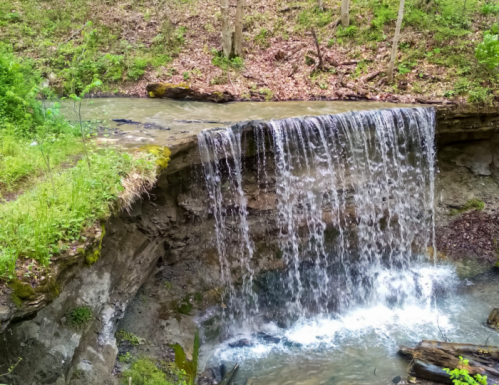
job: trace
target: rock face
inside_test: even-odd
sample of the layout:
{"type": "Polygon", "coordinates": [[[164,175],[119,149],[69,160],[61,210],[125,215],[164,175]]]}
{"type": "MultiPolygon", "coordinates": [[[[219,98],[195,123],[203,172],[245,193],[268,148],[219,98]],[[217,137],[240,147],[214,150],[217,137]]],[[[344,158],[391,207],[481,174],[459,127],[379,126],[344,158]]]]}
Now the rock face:
{"type": "MultiPolygon", "coordinates": [[[[75,253],[54,261],[53,269],[55,290],[46,289],[25,299],[18,309],[9,300],[9,293],[0,297],[0,366],[8,367],[23,358],[13,373],[2,380],[15,385],[61,384],[118,384],[117,375],[127,367],[117,361],[117,356],[125,352],[124,347],[116,342],[115,333],[121,328],[147,341],[144,346],[129,348],[156,358],[171,360],[173,343],[182,346],[188,358],[192,355],[193,340],[197,325],[194,317],[198,310],[220,307],[222,294],[219,263],[214,234],[214,222],[207,210],[207,197],[195,138],[177,147],[169,166],[160,178],[155,189],[133,206],[131,212],[114,216],[106,222],[100,258],[92,267],[85,266],[85,256],[75,253]],[[70,320],[72,310],[84,306],[92,311],[92,320],[78,327],[72,326],[70,320]]],[[[462,205],[470,198],[480,198],[486,202],[486,207],[499,207],[495,177],[499,164],[499,139],[495,133],[499,120],[489,115],[479,129],[470,128],[479,117],[454,118],[447,114],[438,129],[439,169],[435,199],[438,229],[447,226],[449,209],[455,205],[462,205]]],[[[283,262],[276,253],[275,186],[268,185],[263,195],[258,187],[258,179],[249,161],[243,176],[249,211],[248,219],[251,235],[255,242],[254,267],[255,273],[282,268],[283,262]]],[[[156,85],[147,89],[159,97],[196,98],[194,90],[175,88],[164,88],[156,85]]],[[[214,317],[210,332],[216,335],[220,325],[214,317]]],[[[250,133],[256,124],[250,122],[239,126],[250,133]]],[[[99,241],[101,234],[97,231],[94,238],[99,241]]],[[[240,279],[234,270],[234,281],[240,279]]],[[[348,215],[354,212],[347,206],[348,215]]],[[[248,149],[247,156],[255,155],[248,149]]]]}
{"type": "Polygon", "coordinates": [[[227,91],[220,92],[220,91],[209,90],[193,87],[185,83],[176,84],[162,83],[153,83],[146,86],[147,95],[152,98],[166,98],[186,100],[205,101],[220,103],[226,103],[235,100],[235,97],[227,91]]]}

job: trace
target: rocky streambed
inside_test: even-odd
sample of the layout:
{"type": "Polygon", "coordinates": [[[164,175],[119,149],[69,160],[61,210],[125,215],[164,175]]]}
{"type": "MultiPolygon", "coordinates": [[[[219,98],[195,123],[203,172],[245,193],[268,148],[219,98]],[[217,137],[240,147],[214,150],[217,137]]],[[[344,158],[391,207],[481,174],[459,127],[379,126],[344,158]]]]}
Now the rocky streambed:
{"type": "MultiPolygon", "coordinates": [[[[54,259],[44,288],[33,286],[28,279],[15,286],[3,287],[0,296],[0,364],[9,367],[23,358],[6,380],[13,384],[113,384],[121,382],[118,375],[130,365],[122,357],[143,355],[166,361],[175,361],[174,345],[180,346],[189,360],[193,359],[195,333],[202,324],[202,353],[198,368],[209,367],[221,333],[221,313],[227,306],[216,238],[216,219],[208,209],[210,200],[198,148],[197,133],[202,129],[218,126],[199,103],[157,101],[156,113],[132,111],[133,100],[125,99],[127,114],[117,111],[110,118],[158,124],[171,130],[147,129],[125,124],[112,128],[127,134],[116,134],[114,143],[130,147],[151,143],[169,146],[172,152],[170,165],[159,178],[155,188],[134,205],[131,211],[117,214],[101,225],[87,231],[83,251],[75,250],[54,259]],[[91,313],[85,322],[74,322],[74,311],[84,308],[91,313]],[[90,266],[86,261],[88,253],[100,253],[97,262],[90,266]],[[116,331],[128,332],[116,338],[116,331]]],[[[499,166],[499,113],[441,109],[436,114],[437,169],[435,175],[435,214],[439,259],[452,261],[462,279],[468,279],[489,269],[497,260],[495,243],[497,228],[494,223],[499,205],[497,185],[499,166]],[[470,199],[483,203],[483,209],[477,211],[475,206],[466,208],[470,199]],[[451,216],[451,210],[462,210],[451,216]]],[[[245,161],[242,177],[248,212],[247,217],[249,232],[255,244],[251,266],[257,284],[265,291],[271,275],[284,269],[283,260],[279,250],[275,177],[270,176],[263,192],[257,171],[258,155],[250,139],[257,127],[265,126],[264,119],[233,125],[242,133],[245,161]]],[[[250,108],[250,116],[259,119],[280,118],[292,115],[314,115],[339,112],[352,108],[341,103],[302,103],[299,107],[286,105],[281,112],[276,105],[261,103],[260,115],[250,108]]],[[[249,104],[243,104],[239,116],[234,110],[210,112],[221,122],[243,120],[244,111],[248,112],[249,104]]],[[[232,280],[237,286],[242,278],[236,253],[230,259],[232,280]]],[[[114,102],[102,100],[95,108],[112,108],[114,102]]],[[[355,216],[355,211],[347,203],[344,215],[355,216]]],[[[201,378],[206,384],[214,381],[212,372],[201,378]]],[[[326,232],[334,240],[335,230],[332,225],[326,232]]],[[[217,355],[232,363],[234,355],[217,355]]],[[[270,382],[282,383],[273,371],[270,382]]],[[[395,364],[397,374],[402,372],[400,364],[395,364]]],[[[488,300],[481,311],[493,304],[488,300]]],[[[388,369],[383,379],[392,375],[388,369]]],[[[277,359],[274,366],[284,362],[277,359]]]]}

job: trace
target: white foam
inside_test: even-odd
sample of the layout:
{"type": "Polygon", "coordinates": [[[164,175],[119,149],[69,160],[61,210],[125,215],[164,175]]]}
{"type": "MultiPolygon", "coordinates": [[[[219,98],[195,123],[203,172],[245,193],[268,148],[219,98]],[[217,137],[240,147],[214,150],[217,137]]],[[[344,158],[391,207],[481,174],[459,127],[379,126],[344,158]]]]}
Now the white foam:
{"type": "Polygon", "coordinates": [[[255,359],[264,358],[273,351],[290,352],[298,343],[301,350],[320,349],[340,349],[346,341],[362,344],[367,335],[383,344],[393,344],[390,335],[397,335],[407,339],[419,340],[422,335],[438,334],[440,330],[449,332],[454,328],[448,316],[440,313],[433,299],[436,284],[451,289],[457,282],[455,271],[449,266],[435,266],[421,265],[404,272],[396,272],[392,270],[379,270],[376,274],[376,294],[371,305],[366,305],[353,308],[340,315],[320,315],[312,318],[299,320],[287,330],[279,329],[274,323],[265,324],[262,330],[282,340],[277,344],[267,344],[262,341],[258,341],[248,333],[239,335],[219,346],[214,354],[217,360],[242,362],[246,359],[255,359]],[[227,345],[242,338],[252,339],[254,345],[249,347],[231,348],[227,345]],[[387,299],[393,297],[395,291],[398,299],[403,299],[392,306],[387,299]]]}

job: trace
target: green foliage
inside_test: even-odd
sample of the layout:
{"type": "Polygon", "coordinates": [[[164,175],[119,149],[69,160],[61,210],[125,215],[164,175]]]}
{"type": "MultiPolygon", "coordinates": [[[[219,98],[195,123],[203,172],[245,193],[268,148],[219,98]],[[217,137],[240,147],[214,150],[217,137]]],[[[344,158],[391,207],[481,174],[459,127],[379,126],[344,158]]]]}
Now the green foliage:
{"type": "Polygon", "coordinates": [[[9,283],[9,287],[12,291],[11,296],[12,301],[17,307],[21,307],[24,300],[33,299],[36,293],[29,283],[24,283],[17,279],[15,279],[9,283]]]}
{"type": "Polygon", "coordinates": [[[191,362],[186,359],[185,353],[181,346],[178,343],[172,346],[175,352],[175,362],[176,366],[184,372],[188,377],[188,384],[193,385],[194,383],[197,372],[200,342],[199,335],[199,331],[196,331],[194,340],[193,353],[193,358],[191,362]]]}
{"type": "Polygon", "coordinates": [[[30,62],[22,62],[16,58],[14,56],[9,48],[0,43],[0,130],[8,128],[17,133],[26,136],[35,129],[34,128],[43,124],[45,120],[43,115],[42,106],[36,99],[38,91],[37,85],[41,79],[38,73],[33,70],[30,62]]]}
{"type": "Polygon", "coordinates": [[[259,33],[254,37],[254,42],[258,45],[263,48],[268,48],[270,45],[269,40],[268,42],[269,34],[267,29],[261,29],[259,33]]]}
{"type": "MultiPolygon", "coordinates": [[[[478,374],[473,377],[469,374],[469,371],[463,368],[461,369],[456,368],[452,370],[447,368],[442,369],[449,374],[454,384],[455,385],[487,385],[487,376],[483,376],[478,374]]],[[[469,367],[469,360],[465,359],[460,355],[460,367],[469,367]]]]}
{"type": "Polygon", "coordinates": [[[129,380],[131,377],[131,383],[135,385],[186,385],[185,374],[182,370],[169,370],[167,374],[165,371],[158,368],[157,364],[149,358],[140,358],[131,365],[130,369],[124,372],[122,382],[125,385],[129,385],[129,380]]]}
{"type": "Polygon", "coordinates": [[[489,88],[478,86],[478,87],[474,88],[469,91],[468,101],[471,103],[475,104],[488,105],[492,105],[493,99],[494,97],[489,88]]]}
{"type": "Polygon", "coordinates": [[[480,10],[482,14],[486,16],[489,15],[497,15],[499,12],[499,4],[490,2],[491,3],[487,3],[483,4],[480,10]]]}
{"type": "Polygon", "coordinates": [[[91,320],[93,319],[92,310],[89,308],[85,306],[80,306],[82,307],[77,307],[72,310],[69,316],[69,318],[68,323],[73,326],[81,326],[87,323],[91,320]]]}
{"type": "Polygon", "coordinates": [[[273,99],[274,95],[272,91],[270,89],[266,88],[261,88],[259,91],[259,93],[265,96],[265,100],[267,101],[271,101],[273,99]]]}
{"type": "Polygon", "coordinates": [[[461,208],[457,209],[452,209],[450,213],[450,215],[456,215],[460,213],[472,210],[482,211],[485,207],[485,203],[477,198],[475,198],[468,200],[461,208]]]}
{"type": "Polygon", "coordinates": [[[336,33],[336,36],[341,38],[342,37],[351,37],[355,36],[359,28],[353,25],[351,25],[345,28],[341,26],[340,25],[336,33]]]}
{"type": "Polygon", "coordinates": [[[134,334],[126,331],[122,329],[118,331],[117,331],[115,335],[116,338],[118,343],[120,343],[123,341],[129,342],[132,346],[137,346],[141,344],[141,339],[134,334]]]}
{"type": "Polygon", "coordinates": [[[192,305],[191,299],[189,294],[187,294],[180,302],[177,307],[177,309],[178,313],[186,315],[189,315],[191,312],[193,308],[193,303],[192,305]]]}
{"type": "Polygon", "coordinates": [[[121,363],[130,363],[132,359],[132,354],[131,356],[130,352],[126,352],[126,353],[121,355],[118,357],[118,361],[121,363]]]}
{"type": "Polygon", "coordinates": [[[482,64],[489,69],[495,69],[499,64],[499,45],[498,36],[486,31],[484,34],[483,41],[478,44],[475,51],[475,56],[479,63],[482,64]]]}
{"type": "Polygon", "coordinates": [[[243,59],[239,57],[235,57],[231,59],[226,58],[221,51],[217,51],[217,50],[213,48],[211,52],[213,56],[212,60],[212,64],[219,67],[223,70],[226,71],[230,69],[238,71],[242,70],[244,67],[244,63],[243,59]]]}
{"type": "Polygon", "coordinates": [[[45,266],[54,254],[59,254],[67,248],[67,244],[78,240],[82,229],[109,215],[122,189],[121,179],[133,169],[140,173],[156,173],[156,157],[152,154],[144,155],[144,159],[134,159],[130,154],[112,149],[90,149],[89,155],[91,165],[90,170],[84,161],[80,161],[73,167],[54,175],[53,182],[57,193],[54,197],[52,184],[46,180],[42,181],[33,189],[24,193],[15,200],[0,205],[0,220],[3,224],[0,228],[0,276],[12,277],[17,257],[22,256],[29,256],[45,266]]]}
{"type": "Polygon", "coordinates": [[[131,66],[128,72],[128,78],[132,79],[133,80],[137,80],[142,77],[148,64],[148,60],[144,58],[139,57],[135,57],[131,66]]]}

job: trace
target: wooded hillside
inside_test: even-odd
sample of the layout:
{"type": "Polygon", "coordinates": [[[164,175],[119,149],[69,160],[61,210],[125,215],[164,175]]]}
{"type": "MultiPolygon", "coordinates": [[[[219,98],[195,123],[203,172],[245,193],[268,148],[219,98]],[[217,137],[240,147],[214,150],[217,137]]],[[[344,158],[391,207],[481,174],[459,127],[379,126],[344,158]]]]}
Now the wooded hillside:
{"type": "MultiPolygon", "coordinates": [[[[104,82],[103,92],[145,96],[146,83],[161,81],[171,83],[186,82],[199,87],[227,91],[242,99],[276,100],[368,98],[378,100],[414,101],[451,99],[489,105],[497,98],[499,51],[497,18],[499,14],[499,4],[485,0],[406,0],[397,54],[394,63],[394,81],[390,83],[386,77],[400,2],[396,0],[351,0],[349,7],[349,26],[343,27],[340,15],[341,1],[319,0],[296,2],[259,0],[246,2],[244,10],[242,57],[225,58],[222,49],[222,16],[220,0],[91,0],[21,1],[5,0],[0,5],[0,39],[12,48],[17,55],[32,59],[58,94],[68,94],[80,90],[96,76],[104,82]],[[317,46],[312,33],[317,35],[317,46]]],[[[229,18],[233,24],[236,17],[236,0],[229,0],[229,18]]]]}

